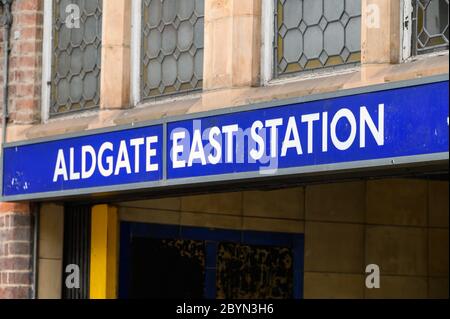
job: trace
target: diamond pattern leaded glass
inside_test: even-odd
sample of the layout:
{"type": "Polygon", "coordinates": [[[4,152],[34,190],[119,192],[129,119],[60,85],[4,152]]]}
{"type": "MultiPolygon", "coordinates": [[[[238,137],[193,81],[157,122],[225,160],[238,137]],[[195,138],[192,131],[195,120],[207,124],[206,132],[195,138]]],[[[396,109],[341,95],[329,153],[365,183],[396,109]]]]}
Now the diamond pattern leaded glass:
{"type": "Polygon", "coordinates": [[[204,21],[204,0],[142,0],[142,17],[143,21],[142,28],[141,94],[143,99],[175,94],[202,89],[203,69],[204,21]]]}
{"type": "Polygon", "coordinates": [[[415,2],[416,27],[415,46],[416,54],[424,53],[438,49],[444,49],[449,47],[449,0],[414,0],[415,2]]]}
{"type": "Polygon", "coordinates": [[[54,115],[83,110],[99,107],[100,97],[100,75],[102,19],[102,0],[53,0],[53,41],[52,84],[50,115],[54,115]],[[72,23],[76,20],[79,12],[79,23],[72,23]],[[77,6],[78,10],[73,11],[73,5],[77,6]]]}
{"type": "Polygon", "coordinates": [[[361,50],[361,0],[275,0],[275,24],[276,28],[275,37],[275,77],[304,71],[360,62],[361,50]]]}

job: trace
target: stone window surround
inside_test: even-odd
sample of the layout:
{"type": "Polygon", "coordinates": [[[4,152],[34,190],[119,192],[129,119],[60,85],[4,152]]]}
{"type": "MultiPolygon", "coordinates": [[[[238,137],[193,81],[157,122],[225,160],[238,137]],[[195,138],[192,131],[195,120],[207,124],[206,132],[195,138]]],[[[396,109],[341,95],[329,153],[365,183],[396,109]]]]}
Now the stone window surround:
{"type": "MultiPolygon", "coordinates": [[[[102,11],[102,29],[106,26],[109,31],[109,35],[102,31],[101,62],[102,66],[109,65],[109,68],[104,72],[100,72],[100,110],[111,109],[119,109],[129,105],[129,71],[130,33],[129,29],[130,23],[130,6],[126,3],[130,0],[111,0],[109,1],[104,1],[102,11]],[[114,85],[118,86],[115,92],[110,88],[114,85]],[[117,59],[119,63],[114,64],[117,59]]],[[[47,84],[52,82],[52,47],[53,11],[53,0],[43,0],[43,9],[44,13],[43,22],[43,33],[42,84],[41,95],[42,100],[41,115],[42,123],[82,117],[100,113],[99,109],[93,110],[81,110],[72,114],[60,115],[57,117],[50,119],[50,109],[52,88],[47,84]]]]}
{"type": "MultiPolygon", "coordinates": [[[[278,78],[273,78],[274,62],[273,42],[274,40],[274,0],[262,0],[262,18],[261,75],[261,85],[281,84],[298,80],[326,76],[350,73],[360,69],[360,66],[345,65],[341,66],[337,69],[321,69],[303,72],[290,77],[278,78]]],[[[399,20],[397,24],[398,28],[398,33],[390,27],[389,36],[397,39],[397,43],[400,47],[396,53],[391,51],[388,63],[401,63],[409,61],[416,58],[413,54],[412,47],[414,31],[412,31],[413,25],[412,21],[413,17],[413,0],[394,0],[393,2],[398,4],[397,16],[399,20]]],[[[368,25],[365,26],[364,20],[369,20],[368,15],[373,13],[371,5],[378,5],[381,0],[362,0],[362,24],[361,49],[364,50],[364,46],[367,36],[364,39],[364,34],[367,34],[368,25]]],[[[424,54],[420,57],[423,58],[429,57],[442,54],[442,51],[449,51],[443,50],[424,54]]],[[[361,64],[373,64],[368,58],[364,62],[362,58],[361,64]]],[[[381,18],[385,11],[383,6],[379,6],[381,18]]],[[[373,59],[378,59],[375,55],[376,50],[373,50],[373,59]]],[[[392,15],[395,10],[391,7],[390,10],[392,15]]]]}
{"type": "Polygon", "coordinates": [[[201,91],[203,87],[203,62],[204,0],[181,0],[169,2],[164,0],[160,6],[161,14],[158,26],[152,25],[152,20],[156,18],[151,15],[152,8],[162,0],[133,0],[132,6],[133,40],[133,54],[136,53],[136,57],[131,63],[140,62],[140,68],[132,72],[139,72],[140,82],[133,82],[133,88],[139,83],[140,94],[139,99],[133,98],[140,101],[153,101],[163,99],[171,96],[191,94],[196,91],[201,91]],[[169,50],[170,46],[165,36],[171,29],[176,40],[173,44],[175,49],[169,50]],[[166,13],[168,7],[175,11],[171,13],[172,23],[168,24],[166,13]],[[151,45],[150,39],[155,38],[156,34],[160,35],[160,44],[151,45]],[[176,62],[176,72],[170,72],[169,61],[176,62]],[[161,68],[158,76],[154,72],[158,64],[161,68]],[[188,32],[191,28],[193,37],[189,39],[188,32]],[[175,76],[172,83],[166,78],[171,76],[175,76]],[[185,2],[185,6],[177,6],[185,2]],[[161,31],[161,23],[165,24],[161,31]],[[183,12],[189,9],[193,11],[183,12]],[[155,81],[160,84],[151,83],[155,81]],[[139,40],[136,34],[139,33],[139,40]]]}
{"type": "Polygon", "coordinates": [[[413,34],[414,38],[412,43],[414,55],[420,55],[444,50],[448,50],[449,45],[448,26],[448,11],[449,1],[447,0],[428,1],[427,3],[419,0],[414,0],[414,5],[413,34]],[[439,27],[435,25],[434,26],[429,24],[430,21],[439,22],[439,27]],[[422,30],[419,22],[423,20],[422,30]],[[447,14],[446,18],[442,15],[445,11],[447,14]],[[428,16],[429,12],[432,16],[428,16]]]}
{"type": "MultiPolygon", "coordinates": [[[[351,73],[360,69],[359,65],[352,64],[343,64],[333,68],[322,68],[298,72],[294,74],[277,77],[274,76],[274,70],[276,67],[274,64],[274,52],[273,48],[275,39],[275,26],[274,15],[275,9],[273,0],[262,0],[262,21],[261,26],[262,32],[261,61],[261,85],[274,85],[286,83],[298,80],[334,75],[351,73]]],[[[361,26],[361,43],[363,42],[362,33],[363,26],[361,26]]],[[[361,8],[362,16],[364,15],[363,7],[361,8]]],[[[363,19],[361,19],[361,24],[363,24],[363,19]]]]}
{"type": "MultiPolygon", "coordinates": [[[[53,44],[54,12],[53,14],[54,8],[53,0],[44,0],[44,5],[43,38],[42,73],[42,93],[41,93],[43,104],[42,102],[41,117],[43,121],[49,120],[51,116],[66,116],[64,112],[60,114],[57,113],[51,114],[50,110],[52,102],[52,89],[54,72],[53,67],[54,60],[53,57],[53,44]]],[[[81,109],[77,112],[68,112],[68,114],[88,113],[97,112],[91,108],[85,110],[81,109]]]]}
{"type": "Polygon", "coordinates": [[[274,0],[274,14],[276,18],[273,43],[274,59],[274,78],[283,78],[293,76],[307,72],[323,70],[329,68],[335,69],[352,65],[356,66],[360,63],[361,49],[360,31],[361,27],[361,0],[274,0]]]}
{"type": "Polygon", "coordinates": [[[60,0],[52,1],[52,9],[53,13],[52,18],[52,74],[50,79],[52,92],[50,111],[52,117],[69,113],[82,111],[88,109],[96,109],[99,105],[100,91],[99,87],[100,81],[100,71],[101,60],[99,62],[101,46],[101,20],[102,0],[90,0],[91,6],[84,2],[80,2],[80,20],[85,21],[78,30],[71,30],[71,27],[64,27],[65,23],[64,16],[60,16],[62,10],[69,14],[64,6],[64,1],[60,0]],[[66,86],[66,89],[60,90],[60,85],[66,86]],[[65,61],[64,65],[60,61],[65,61]]]}
{"type": "Polygon", "coordinates": [[[200,90],[196,89],[186,92],[177,93],[170,95],[158,97],[150,97],[143,99],[141,90],[141,65],[142,63],[141,58],[142,52],[141,48],[142,42],[142,0],[131,0],[131,77],[131,105],[137,106],[140,102],[147,104],[162,101],[183,99],[187,96],[198,96],[200,90]]]}

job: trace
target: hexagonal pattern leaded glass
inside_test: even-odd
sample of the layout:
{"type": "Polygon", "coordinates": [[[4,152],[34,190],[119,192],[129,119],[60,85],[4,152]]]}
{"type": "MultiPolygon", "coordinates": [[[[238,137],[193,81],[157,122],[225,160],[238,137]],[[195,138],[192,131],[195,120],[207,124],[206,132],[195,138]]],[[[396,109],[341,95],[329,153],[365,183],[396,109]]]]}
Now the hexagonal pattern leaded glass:
{"type": "Polygon", "coordinates": [[[52,82],[50,115],[55,115],[65,113],[97,108],[100,101],[100,76],[102,17],[102,0],[53,0],[53,31],[52,82]]]}
{"type": "Polygon", "coordinates": [[[276,27],[275,38],[275,77],[310,70],[360,62],[361,20],[361,0],[275,0],[275,23],[276,27]]]}
{"type": "Polygon", "coordinates": [[[415,49],[418,54],[436,50],[437,49],[445,49],[449,47],[449,0],[415,0],[415,33],[416,31],[415,40],[415,49]]]}
{"type": "Polygon", "coordinates": [[[142,0],[142,30],[141,93],[143,99],[169,95],[202,89],[203,69],[204,15],[204,0],[142,0]]]}

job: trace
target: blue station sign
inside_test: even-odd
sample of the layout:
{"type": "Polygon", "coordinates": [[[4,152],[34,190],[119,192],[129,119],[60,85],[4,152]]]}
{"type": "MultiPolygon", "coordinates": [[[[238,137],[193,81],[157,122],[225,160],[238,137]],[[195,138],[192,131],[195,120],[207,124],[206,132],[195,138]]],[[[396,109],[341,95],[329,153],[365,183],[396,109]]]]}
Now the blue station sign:
{"type": "Polygon", "coordinates": [[[344,91],[336,93],[244,107],[167,119],[136,125],[74,135],[5,145],[2,154],[2,200],[26,200],[154,188],[233,180],[318,172],[335,172],[357,168],[386,167],[401,164],[449,160],[449,95],[448,76],[344,91]]]}

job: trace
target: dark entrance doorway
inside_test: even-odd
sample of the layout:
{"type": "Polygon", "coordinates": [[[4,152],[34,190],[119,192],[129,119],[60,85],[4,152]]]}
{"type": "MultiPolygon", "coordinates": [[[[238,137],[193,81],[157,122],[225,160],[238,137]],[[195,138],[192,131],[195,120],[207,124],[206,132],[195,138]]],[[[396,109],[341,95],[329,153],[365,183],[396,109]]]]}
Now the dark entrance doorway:
{"type": "Polygon", "coordinates": [[[215,229],[122,222],[121,227],[119,296],[123,298],[151,298],[155,299],[168,298],[196,299],[201,298],[216,299],[272,299],[303,298],[303,268],[304,238],[303,234],[291,234],[215,229]]]}
{"type": "Polygon", "coordinates": [[[177,298],[183,299],[190,298],[203,298],[204,288],[205,258],[204,247],[204,243],[200,241],[184,240],[170,240],[146,238],[133,238],[131,245],[131,269],[130,298],[149,298],[154,299],[177,298]]]}

